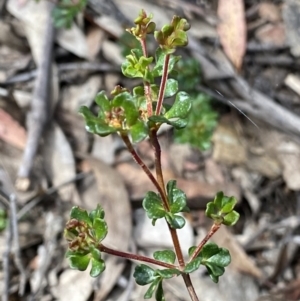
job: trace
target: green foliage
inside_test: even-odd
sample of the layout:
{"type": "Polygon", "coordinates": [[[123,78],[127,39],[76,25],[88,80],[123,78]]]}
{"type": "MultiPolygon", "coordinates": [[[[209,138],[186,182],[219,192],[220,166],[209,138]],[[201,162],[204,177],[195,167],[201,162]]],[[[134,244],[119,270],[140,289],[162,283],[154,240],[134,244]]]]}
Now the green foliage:
{"type": "Polygon", "coordinates": [[[180,87],[182,87],[191,94],[192,102],[192,107],[186,120],[187,120],[186,131],[181,131],[175,130],[175,141],[179,143],[187,143],[201,150],[208,150],[211,146],[211,137],[217,124],[218,114],[211,108],[210,99],[207,95],[197,92],[196,88],[201,78],[200,66],[198,61],[192,58],[187,58],[179,61],[176,65],[175,72],[176,70],[176,78],[178,81],[180,87]]]}
{"type": "Polygon", "coordinates": [[[87,0],[79,0],[75,2],[71,0],[59,0],[52,13],[54,23],[55,27],[60,28],[70,28],[72,25],[74,19],[77,15],[78,13],[82,12],[85,8],[87,4],[87,0]]]}
{"type": "MultiPolygon", "coordinates": [[[[144,286],[144,285],[151,284],[146,292],[144,296],[145,299],[149,299],[152,298],[154,292],[156,291],[155,298],[158,301],[165,300],[163,291],[162,282],[164,279],[168,279],[177,276],[181,274],[180,270],[174,269],[159,269],[155,270],[148,266],[143,264],[141,264],[136,267],[133,275],[135,279],[137,284],[144,286]]],[[[162,254],[161,257],[165,257],[162,254]]],[[[162,251],[165,252],[167,251],[162,251]]]]}
{"type": "Polygon", "coordinates": [[[217,120],[218,114],[211,108],[210,101],[209,97],[204,94],[198,94],[193,97],[192,108],[187,118],[187,123],[185,131],[181,131],[175,130],[175,141],[181,143],[187,143],[201,150],[208,150],[211,146],[211,137],[215,128],[217,124],[217,120]]]}
{"type": "Polygon", "coordinates": [[[228,226],[232,226],[237,223],[237,222],[239,218],[239,213],[234,210],[233,211],[235,204],[236,206],[237,201],[234,197],[230,197],[224,196],[223,192],[218,192],[213,201],[208,203],[206,208],[206,212],[205,212],[207,216],[215,221],[215,223],[221,224],[221,223],[228,226]]]}
{"type": "Polygon", "coordinates": [[[153,253],[153,257],[157,260],[167,263],[175,264],[174,263],[176,258],[176,254],[171,250],[165,250],[163,251],[157,251],[153,253]]]}
{"type": "MultiPolygon", "coordinates": [[[[229,265],[231,261],[231,258],[228,250],[224,248],[220,248],[214,243],[207,243],[202,249],[198,256],[193,260],[186,265],[184,272],[191,273],[198,269],[201,264],[206,266],[209,275],[213,281],[217,283],[219,276],[223,275],[225,271],[225,267],[229,265]]],[[[196,247],[191,247],[189,250],[189,255],[192,255],[196,247]]]]}
{"type": "Polygon", "coordinates": [[[143,207],[146,212],[148,217],[152,220],[153,225],[155,225],[156,220],[161,218],[165,218],[172,228],[176,229],[180,229],[184,227],[185,223],[185,219],[177,213],[183,212],[187,212],[188,210],[186,203],[186,196],[184,192],[176,187],[176,181],[172,180],[168,182],[167,187],[169,210],[163,207],[163,203],[159,195],[151,191],[147,192],[145,197],[143,201],[143,207]]]}
{"type": "Polygon", "coordinates": [[[156,31],[154,32],[154,36],[161,48],[163,49],[164,53],[168,54],[173,53],[176,49],[178,47],[182,46],[186,46],[188,43],[188,39],[186,31],[190,29],[190,26],[186,19],[181,18],[177,16],[174,16],[171,22],[171,24],[165,25],[164,25],[160,31],[156,31]]]}
{"type": "MultiPolygon", "coordinates": [[[[193,97],[178,88],[184,84],[187,88],[192,90],[197,83],[199,72],[198,65],[189,61],[185,64],[180,64],[180,57],[173,54],[176,48],[187,44],[187,32],[189,25],[185,19],[175,16],[170,24],[166,25],[160,30],[156,30],[156,26],[152,19],[152,15],[148,15],[142,10],[134,22],[135,26],[127,31],[141,44],[138,48],[134,43],[130,51],[121,67],[124,76],[131,78],[140,78],[143,84],[135,87],[131,90],[117,85],[109,98],[103,90],[96,97],[97,113],[95,114],[93,108],[81,107],[80,112],[84,117],[87,131],[103,137],[115,133],[120,135],[135,160],[143,169],[159,192],[148,191],[142,203],[144,210],[154,226],[157,219],[164,218],[168,224],[172,236],[174,240],[174,250],[165,250],[153,252],[153,259],[108,248],[101,243],[107,234],[107,225],[104,219],[105,215],[103,209],[99,206],[90,213],[78,207],[73,207],[65,229],[65,237],[68,242],[68,251],[66,255],[70,262],[71,269],[85,270],[91,264],[90,276],[97,277],[104,271],[105,267],[101,252],[145,262],[151,262],[165,269],[155,269],[144,264],[136,266],[134,276],[138,285],[150,285],[144,296],[146,300],[155,295],[156,301],[165,301],[162,282],[166,279],[192,272],[204,265],[213,281],[217,282],[230,262],[230,256],[228,250],[219,247],[215,244],[209,243],[189,248],[190,261],[184,266],[180,247],[176,240],[176,229],[184,228],[185,220],[181,213],[189,211],[186,194],[178,188],[175,180],[170,180],[164,188],[162,178],[160,156],[160,149],[157,139],[157,131],[164,122],[175,128],[176,138],[205,149],[209,146],[211,133],[216,123],[216,115],[209,106],[207,97],[197,94],[193,97]],[[155,161],[157,180],[151,173],[134,149],[131,143],[137,143],[148,137],[155,150],[155,161]],[[145,49],[148,34],[153,34],[159,45],[154,56],[149,56],[145,49]],[[167,77],[175,72],[177,67],[179,81],[167,77]],[[178,130],[187,126],[187,134],[180,136],[178,130]],[[162,103],[167,98],[172,98],[173,105],[162,103]],[[176,258],[180,266],[175,265],[176,258]]],[[[239,216],[237,212],[233,210],[237,200],[218,193],[215,199],[207,205],[206,215],[214,220],[214,225],[217,230],[221,223],[228,225],[234,225],[237,221],[239,216]]],[[[73,10],[64,10],[60,8],[56,14],[61,25],[70,26],[76,11],[73,4],[73,10]]],[[[81,10],[87,3],[81,1],[76,5],[82,5],[81,10]]]]}
{"type": "Polygon", "coordinates": [[[98,276],[105,270],[105,264],[101,257],[101,251],[98,249],[101,242],[107,235],[107,225],[104,219],[104,210],[99,206],[89,214],[83,209],[76,206],[72,208],[70,216],[71,219],[67,222],[64,235],[69,244],[69,249],[65,256],[69,259],[71,268],[80,270],[81,271],[85,270],[91,262],[91,269],[90,274],[93,278],[98,276]]]}
{"type": "Polygon", "coordinates": [[[8,220],[7,221],[7,216],[6,211],[0,208],[0,231],[4,230],[6,228],[8,220]]]}

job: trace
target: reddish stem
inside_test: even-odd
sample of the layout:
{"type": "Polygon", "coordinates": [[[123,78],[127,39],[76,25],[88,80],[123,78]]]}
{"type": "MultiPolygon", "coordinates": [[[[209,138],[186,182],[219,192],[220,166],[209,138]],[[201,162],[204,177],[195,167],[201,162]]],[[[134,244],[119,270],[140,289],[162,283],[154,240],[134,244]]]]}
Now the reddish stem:
{"type": "MultiPolygon", "coordinates": [[[[155,129],[151,129],[150,133],[150,137],[155,153],[155,164],[156,170],[157,180],[162,192],[160,192],[161,197],[163,201],[164,208],[168,211],[170,211],[170,208],[165,187],[162,170],[161,161],[161,150],[159,142],[157,136],[157,130],[155,129]]],[[[181,248],[176,229],[173,229],[167,222],[172,239],[175,251],[178,261],[179,264],[182,269],[184,268],[185,264],[181,248]]]]}
{"type": "Polygon", "coordinates": [[[211,228],[209,232],[200,243],[195,250],[191,256],[189,262],[190,262],[198,256],[203,247],[212,236],[217,232],[221,225],[222,224],[218,224],[214,223],[211,228]]]}
{"type": "Polygon", "coordinates": [[[160,115],[164,98],[165,91],[168,75],[168,71],[170,56],[170,54],[166,54],[164,61],[163,71],[160,87],[156,109],[155,115],[160,115]]]}
{"type": "Polygon", "coordinates": [[[163,192],[160,186],[155,178],[149,169],[142,160],[136,152],[133,147],[130,141],[128,136],[124,134],[122,134],[121,137],[125,144],[128,150],[131,154],[136,163],[141,166],[141,167],[146,174],[150,180],[154,185],[158,191],[162,196],[163,192]]]}
{"type": "Polygon", "coordinates": [[[186,286],[192,301],[199,301],[199,300],[194,289],[193,285],[191,281],[190,276],[189,274],[182,274],[182,276],[184,280],[186,286]]]}
{"type": "Polygon", "coordinates": [[[175,265],[166,263],[161,261],[157,260],[144,256],[141,255],[124,252],[113,249],[107,247],[102,244],[100,244],[98,248],[101,252],[105,252],[105,253],[120,257],[128,259],[130,259],[138,261],[150,263],[163,267],[171,269],[177,269],[177,267],[175,265]]]}

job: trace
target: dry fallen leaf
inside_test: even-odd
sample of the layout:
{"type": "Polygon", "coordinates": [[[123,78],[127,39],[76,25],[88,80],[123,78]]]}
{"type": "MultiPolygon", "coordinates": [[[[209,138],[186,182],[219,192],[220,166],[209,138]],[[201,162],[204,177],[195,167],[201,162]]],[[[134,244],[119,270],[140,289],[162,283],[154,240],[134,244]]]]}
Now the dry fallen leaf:
{"type": "MultiPolygon", "coordinates": [[[[123,181],[118,173],[108,165],[99,160],[91,158],[89,158],[84,162],[89,165],[93,172],[95,182],[91,178],[89,184],[86,188],[84,194],[81,194],[84,202],[87,209],[95,209],[98,203],[102,206],[105,212],[105,219],[108,225],[108,234],[103,243],[107,246],[122,251],[128,251],[130,241],[132,224],[131,215],[131,209],[128,194],[123,181]]],[[[105,256],[106,269],[100,279],[100,288],[96,291],[94,299],[96,301],[104,300],[106,296],[111,290],[117,281],[125,265],[126,261],[114,256],[105,256]]]]}
{"type": "Polygon", "coordinates": [[[223,226],[215,233],[212,239],[215,242],[220,246],[224,247],[224,248],[228,249],[231,255],[231,263],[228,267],[234,270],[251,275],[257,278],[262,278],[262,272],[255,264],[246,253],[243,248],[239,245],[233,234],[231,234],[227,228],[223,226]]]}
{"type": "Polygon", "coordinates": [[[238,71],[241,68],[246,48],[246,37],[247,33],[243,0],[219,0],[218,7],[218,15],[221,21],[218,27],[218,31],[221,43],[223,47],[226,54],[238,71]]]}
{"type": "MultiPolygon", "coordinates": [[[[45,168],[48,175],[51,179],[53,186],[58,186],[62,184],[71,179],[75,178],[76,173],[75,166],[75,161],[72,150],[68,141],[63,132],[59,126],[53,122],[48,128],[48,130],[45,135],[45,141],[42,152],[43,153],[44,163],[45,168]]],[[[59,189],[59,194],[61,198],[65,201],[69,201],[73,195],[74,191],[74,183],[66,186],[59,189]]]]}
{"type": "Polygon", "coordinates": [[[24,149],[26,143],[27,137],[27,135],[25,129],[4,110],[0,108],[0,139],[1,139],[13,146],[20,149],[24,149]]]}

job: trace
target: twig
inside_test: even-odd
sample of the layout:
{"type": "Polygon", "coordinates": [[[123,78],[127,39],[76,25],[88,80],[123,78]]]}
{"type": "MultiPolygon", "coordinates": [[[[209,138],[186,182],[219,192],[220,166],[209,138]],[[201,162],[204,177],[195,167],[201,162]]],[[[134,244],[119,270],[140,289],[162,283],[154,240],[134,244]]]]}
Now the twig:
{"type": "MultiPolygon", "coordinates": [[[[61,73],[67,71],[72,71],[77,70],[75,71],[83,70],[92,71],[96,71],[100,73],[107,72],[116,73],[120,73],[120,72],[119,68],[107,63],[84,62],[83,62],[74,62],[70,63],[62,63],[58,65],[58,72],[61,73]]],[[[23,82],[29,81],[36,77],[39,70],[35,69],[33,70],[17,74],[7,80],[3,83],[5,85],[23,82]]]]}
{"type": "Polygon", "coordinates": [[[32,201],[27,204],[18,212],[17,217],[19,221],[28,211],[29,211],[33,208],[40,202],[44,199],[45,196],[48,196],[56,192],[61,188],[74,182],[82,179],[88,174],[86,173],[78,173],[76,176],[64,182],[57,186],[53,187],[52,187],[47,190],[41,195],[39,195],[33,199],[32,200],[32,201]]]}
{"type": "Polygon", "coordinates": [[[28,137],[21,165],[19,168],[16,184],[17,189],[27,191],[30,185],[30,175],[35,157],[36,155],[40,139],[44,129],[44,127],[49,117],[47,111],[49,106],[48,102],[49,90],[49,86],[52,58],[52,50],[54,38],[54,27],[52,23],[52,18],[51,13],[53,5],[52,3],[48,3],[49,7],[49,12],[47,17],[47,21],[44,38],[42,56],[39,66],[32,99],[31,109],[27,117],[28,133],[28,137]]]}
{"type": "Polygon", "coordinates": [[[190,257],[189,263],[190,262],[198,256],[203,247],[207,242],[219,229],[221,225],[222,224],[218,224],[214,223],[211,228],[209,232],[203,239],[197,247],[193,253],[190,257]]]}
{"type": "Polygon", "coordinates": [[[14,259],[16,266],[18,269],[20,273],[20,279],[19,294],[21,297],[24,293],[27,276],[26,278],[26,272],[23,265],[21,258],[21,254],[20,250],[19,239],[18,224],[17,217],[16,202],[16,198],[15,194],[11,194],[10,197],[10,202],[11,220],[13,237],[14,247],[14,259]]]}
{"type": "Polygon", "coordinates": [[[5,243],[5,250],[3,256],[3,264],[4,282],[4,286],[3,290],[2,301],[8,301],[9,299],[9,292],[10,274],[9,270],[10,262],[10,257],[12,242],[12,225],[11,218],[9,218],[9,221],[7,225],[5,236],[6,236],[5,243]]]}
{"type": "Polygon", "coordinates": [[[150,263],[163,267],[171,269],[175,269],[177,268],[175,265],[167,263],[141,255],[137,254],[127,253],[129,252],[124,252],[109,248],[102,244],[98,247],[101,252],[102,252],[127,259],[150,263]]]}

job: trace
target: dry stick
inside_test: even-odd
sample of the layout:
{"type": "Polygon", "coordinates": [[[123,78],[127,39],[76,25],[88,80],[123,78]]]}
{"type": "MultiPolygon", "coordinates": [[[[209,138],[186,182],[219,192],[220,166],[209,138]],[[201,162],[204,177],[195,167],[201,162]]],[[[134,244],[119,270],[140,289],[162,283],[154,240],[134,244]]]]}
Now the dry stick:
{"type": "MultiPolygon", "coordinates": [[[[47,113],[49,105],[48,101],[49,93],[49,84],[52,59],[52,50],[54,38],[54,28],[52,21],[51,13],[52,9],[49,8],[49,12],[47,17],[47,21],[43,44],[42,52],[43,56],[39,64],[37,78],[35,84],[31,106],[31,109],[27,117],[28,136],[21,165],[19,168],[16,184],[17,189],[24,190],[28,190],[30,183],[30,179],[29,179],[33,164],[37,151],[40,139],[44,129],[44,127],[48,119],[47,113]]],[[[52,7],[53,7],[53,3],[47,3],[52,7]]]]}
{"type": "MultiPolygon", "coordinates": [[[[63,72],[68,71],[74,71],[74,70],[78,71],[82,70],[91,71],[96,71],[100,73],[108,72],[115,73],[120,73],[120,72],[119,68],[107,63],[85,62],[73,62],[71,63],[62,63],[57,65],[58,69],[59,75],[63,72]]],[[[37,76],[37,69],[29,71],[21,73],[20,73],[11,77],[3,83],[7,85],[10,84],[18,83],[32,80],[34,78],[37,76]]]]}
{"type": "Polygon", "coordinates": [[[5,243],[5,250],[3,256],[3,264],[4,282],[4,286],[3,290],[2,301],[9,301],[9,291],[10,275],[9,271],[10,263],[10,257],[12,242],[12,225],[11,218],[10,218],[6,229],[5,238],[6,236],[5,243]]]}
{"type": "Polygon", "coordinates": [[[23,265],[21,258],[21,254],[20,250],[19,239],[18,224],[17,217],[16,202],[16,198],[15,194],[11,194],[10,197],[10,204],[11,218],[12,228],[14,247],[14,260],[17,267],[20,273],[20,280],[19,295],[23,296],[24,292],[26,283],[26,272],[23,265]]]}
{"type": "Polygon", "coordinates": [[[53,187],[51,187],[45,191],[42,195],[39,195],[34,198],[28,203],[18,212],[17,217],[19,221],[28,211],[29,211],[33,208],[40,202],[44,199],[45,196],[48,196],[56,192],[61,188],[73,183],[74,182],[83,179],[86,175],[87,177],[87,173],[78,173],[76,176],[62,183],[57,186],[53,187]]]}

